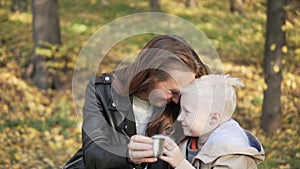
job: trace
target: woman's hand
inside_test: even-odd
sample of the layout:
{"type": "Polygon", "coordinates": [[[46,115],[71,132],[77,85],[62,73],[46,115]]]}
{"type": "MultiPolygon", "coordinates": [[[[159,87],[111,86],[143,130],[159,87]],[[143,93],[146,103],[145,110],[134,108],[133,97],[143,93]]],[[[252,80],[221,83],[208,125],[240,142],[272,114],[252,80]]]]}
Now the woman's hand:
{"type": "Polygon", "coordinates": [[[140,164],[144,162],[150,163],[151,162],[156,162],[157,160],[157,158],[153,157],[153,139],[150,137],[148,137],[140,135],[136,135],[132,136],[129,144],[128,145],[129,160],[136,164],[140,164]]]}
{"type": "Polygon", "coordinates": [[[164,145],[164,150],[165,148],[163,155],[159,157],[160,159],[169,163],[173,168],[177,167],[177,166],[184,158],[179,147],[178,146],[170,137],[166,136],[164,136],[165,140],[164,145]]]}

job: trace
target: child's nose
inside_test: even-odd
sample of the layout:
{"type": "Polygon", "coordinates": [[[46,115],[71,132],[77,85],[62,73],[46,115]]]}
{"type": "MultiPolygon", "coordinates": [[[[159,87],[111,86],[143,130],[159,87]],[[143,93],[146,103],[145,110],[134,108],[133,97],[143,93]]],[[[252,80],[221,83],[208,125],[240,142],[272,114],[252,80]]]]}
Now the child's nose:
{"type": "Polygon", "coordinates": [[[183,121],[183,113],[181,111],[179,115],[177,118],[178,121],[183,121]]]}

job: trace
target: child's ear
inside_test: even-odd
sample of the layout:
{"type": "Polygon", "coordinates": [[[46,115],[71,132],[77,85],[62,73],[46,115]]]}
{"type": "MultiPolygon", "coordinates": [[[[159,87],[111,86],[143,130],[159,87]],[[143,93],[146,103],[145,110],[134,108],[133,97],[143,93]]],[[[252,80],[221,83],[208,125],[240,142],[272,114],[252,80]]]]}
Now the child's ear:
{"type": "Polygon", "coordinates": [[[221,119],[221,114],[219,113],[211,113],[210,119],[210,123],[208,124],[213,125],[218,125],[220,123],[221,119]]]}

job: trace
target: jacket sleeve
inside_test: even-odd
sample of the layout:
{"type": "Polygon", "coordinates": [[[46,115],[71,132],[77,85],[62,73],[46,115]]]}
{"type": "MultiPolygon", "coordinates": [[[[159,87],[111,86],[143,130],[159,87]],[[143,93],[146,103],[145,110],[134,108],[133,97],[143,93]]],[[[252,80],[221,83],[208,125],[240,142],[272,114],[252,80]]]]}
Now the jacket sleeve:
{"type": "Polygon", "coordinates": [[[236,154],[238,155],[226,155],[219,158],[217,160],[213,162],[211,168],[216,169],[226,169],[224,168],[233,169],[240,169],[244,168],[253,169],[257,169],[257,165],[255,161],[252,157],[246,155],[242,155],[236,154]]]}
{"type": "Polygon", "coordinates": [[[84,151],[84,159],[85,165],[87,169],[96,169],[115,168],[120,168],[129,169],[133,168],[127,163],[126,157],[119,156],[104,149],[100,146],[94,143],[91,143],[84,151]]]}
{"type": "Polygon", "coordinates": [[[86,168],[90,169],[119,168],[132,168],[126,159],[127,146],[128,142],[120,136],[107,122],[103,114],[103,111],[106,111],[105,105],[97,98],[95,90],[95,78],[92,78],[87,86],[86,90],[85,101],[83,109],[83,120],[82,133],[83,153],[83,157],[86,168]]]}
{"type": "Polygon", "coordinates": [[[180,165],[176,165],[178,166],[174,169],[195,169],[195,167],[190,164],[189,161],[188,161],[185,159],[183,160],[178,164],[180,165]]]}

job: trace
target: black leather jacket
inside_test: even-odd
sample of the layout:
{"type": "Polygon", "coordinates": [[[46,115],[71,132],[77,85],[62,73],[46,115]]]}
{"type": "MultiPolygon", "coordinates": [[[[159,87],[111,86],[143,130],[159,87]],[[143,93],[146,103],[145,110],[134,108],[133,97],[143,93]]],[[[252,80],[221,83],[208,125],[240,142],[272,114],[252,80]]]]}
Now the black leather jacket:
{"type": "Polygon", "coordinates": [[[136,133],[135,123],[133,119],[133,114],[132,107],[128,98],[117,95],[111,86],[113,78],[111,74],[106,74],[91,79],[86,90],[86,96],[83,111],[83,124],[82,131],[83,153],[83,157],[86,168],[102,168],[123,168],[125,169],[134,167],[127,161],[126,155],[127,151],[127,146],[130,140],[129,138],[136,133]],[[115,102],[116,99],[118,103],[115,102]],[[127,102],[128,104],[123,104],[127,102]]]}
{"type": "MultiPolygon", "coordinates": [[[[85,101],[83,109],[82,141],[83,145],[81,149],[71,158],[63,168],[68,169],[121,169],[144,168],[147,164],[137,165],[129,162],[127,158],[127,147],[131,136],[136,134],[136,127],[132,107],[132,102],[131,98],[118,95],[111,85],[112,85],[113,76],[110,74],[106,74],[92,78],[91,79],[86,89],[85,101]]],[[[170,166],[165,162],[160,160],[155,163],[148,164],[147,169],[166,169],[170,166]]]]}

